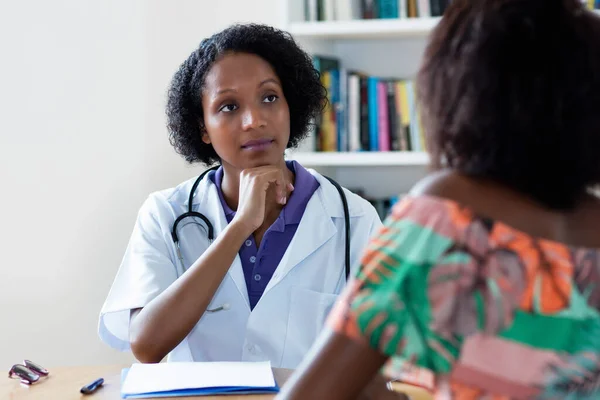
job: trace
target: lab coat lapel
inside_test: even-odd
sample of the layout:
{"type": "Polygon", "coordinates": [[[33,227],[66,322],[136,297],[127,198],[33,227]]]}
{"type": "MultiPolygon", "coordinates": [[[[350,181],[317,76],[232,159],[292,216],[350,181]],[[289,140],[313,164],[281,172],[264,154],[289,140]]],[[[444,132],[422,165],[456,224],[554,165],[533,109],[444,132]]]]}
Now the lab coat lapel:
{"type": "MultiPolygon", "coordinates": [[[[210,179],[206,176],[196,192],[195,201],[199,198],[199,210],[205,210],[206,215],[214,225],[215,235],[215,239],[220,235],[223,230],[227,227],[228,223],[224,212],[215,186],[210,179]]],[[[242,297],[250,309],[248,292],[240,257],[238,252],[235,258],[232,265],[228,271],[228,274],[235,284],[242,297]]]]}
{"type": "Polygon", "coordinates": [[[273,276],[265,289],[265,294],[273,287],[281,281],[289,272],[333,237],[336,233],[337,229],[328,210],[324,203],[323,192],[318,189],[308,202],[304,213],[296,232],[281,261],[273,276]]]}

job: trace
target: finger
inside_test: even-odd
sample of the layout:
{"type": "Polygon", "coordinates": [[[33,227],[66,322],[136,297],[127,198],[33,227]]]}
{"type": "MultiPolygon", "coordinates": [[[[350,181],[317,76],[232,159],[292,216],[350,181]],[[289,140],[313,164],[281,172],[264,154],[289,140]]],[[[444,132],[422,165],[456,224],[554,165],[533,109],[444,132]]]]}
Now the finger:
{"type": "Polygon", "coordinates": [[[281,171],[281,181],[282,185],[278,186],[282,194],[283,205],[287,204],[287,190],[289,190],[289,185],[291,184],[287,181],[287,177],[283,171],[281,171]]]}
{"type": "Polygon", "coordinates": [[[285,205],[287,201],[287,193],[285,189],[285,187],[282,181],[280,180],[279,179],[276,183],[276,187],[277,199],[278,203],[282,205],[285,205]]]}
{"type": "Polygon", "coordinates": [[[266,193],[272,185],[275,198],[276,202],[280,204],[285,205],[287,201],[286,197],[285,184],[282,180],[281,174],[275,171],[271,171],[261,174],[258,178],[261,182],[261,186],[266,193]]]}
{"type": "Polygon", "coordinates": [[[286,205],[286,192],[283,188],[279,181],[275,180],[276,181],[272,181],[269,185],[273,187],[274,191],[275,198],[277,202],[278,203],[282,205],[286,205]]]}
{"type": "Polygon", "coordinates": [[[257,179],[262,180],[264,190],[268,190],[271,185],[275,185],[275,191],[276,201],[280,204],[285,205],[287,202],[287,190],[293,190],[293,185],[291,185],[292,189],[290,189],[290,184],[287,180],[285,173],[280,169],[272,166],[269,166],[264,169],[260,171],[256,171],[257,175],[257,179]]]}
{"type": "Polygon", "coordinates": [[[277,188],[282,190],[284,194],[285,193],[285,189],[284,189],[287,185],[286,178],[284,174],[279,170],[275,170],[277,171],[269,171],[264,173],[264,179],[266,179],[269,183],[277,185],[277,188]]]}

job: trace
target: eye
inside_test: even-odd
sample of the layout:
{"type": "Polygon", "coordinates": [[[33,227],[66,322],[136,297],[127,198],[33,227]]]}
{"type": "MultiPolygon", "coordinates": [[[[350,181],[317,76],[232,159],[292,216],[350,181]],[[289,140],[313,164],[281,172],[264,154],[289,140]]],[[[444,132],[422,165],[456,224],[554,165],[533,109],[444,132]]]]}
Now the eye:
{"type": "Polygon", "coordinates": [[[223,105],[219,110],[219,111],[227,113],[234,111],[238,108],[238,106],[234,104],[225,104],[227,105],[223,105]]]}
{"type": "Polygon", "coordinates": [[[269,95],[264,98],[263,102],[267,103],[271,103],[275,101],[279,98],[277,95],[269,95]]]}

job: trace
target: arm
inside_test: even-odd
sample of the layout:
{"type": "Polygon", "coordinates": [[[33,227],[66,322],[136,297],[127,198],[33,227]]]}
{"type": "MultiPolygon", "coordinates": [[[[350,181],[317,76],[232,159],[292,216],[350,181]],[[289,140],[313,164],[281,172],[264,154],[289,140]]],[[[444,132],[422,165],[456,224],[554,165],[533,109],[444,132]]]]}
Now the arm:
{"type": "Polygon", "coordinates": [[[224,277],[234,260],[243,243],[251,233],[241,224],[232,223],[226,227],[223,232],[200,258],[178,279],[168,288],[142,309],[133,310],[130,322],[130,339],[132,352],[139,361],[151,363],[158,362],[184,339],[204,313],[224,277]]]}
{"type": "Polygon", "coordinates": [[[386,360],[386,356],[373,349],[365,342],[355,341],[345,336],[326,329],[309,354],[283,388],[275,400],[327,399],[332,400],[354,399],[369,400],[397,400],[408,399],[405,395],[392,392],[387,389],[385,380],[377,373],[386,360]]]}
{"type": "MultiPolygon", "coordinates": [[[[335,400],[348,399],[407,399],[405,395],[384,390],[385,385],[381,384],[382,379],[378,372],[389,356],[413,360],[417,363],[422,355],[415,345],[426,338],[406,336],[405,327],[409,324],[413,326],[418,323],[426,329],[427,321],[415,320],[402,304],[411,304],[416,310],[425,310],[428,306],[422,293],[426,287],[426,274],[421,273],[420,268],[425,268],[406,261],[407,256],[430,262],[438,258],[439,254],[432,254],[431,232],[414,223],[406,224],[407,217],[414,218],[420,210],[410,202],[405,202],[392,213],[385,222],[385,229],[375,228],[376,232],[361,258],[359,273],[348,285],[340,300],[329,315],[327,326],[308,355],[277,398],[283,400],[322,398],[335,400]],[[413,290],[413,296],[409,296],[404,289],[408,283],[413,290]],[[407,351],[407,342],[411,347],[407,351]]],[[[397,373],[404,378],[420,378],[394,369],[389,367],[390,373],[397,373]]],[[[446,247],[440,246],[435,250],[442,253],[446,247]]],[[[433,210],[425,208],[428,216],[433,210]]],[[[415,364],[420,371],[422,364],[415,364]]]]}
{"type": "Polygon", "coordinates": [[[216,240],[183,275],[141,309],[132,310],[130,319],[129,340],[133,354],[141,362],[154,363],[159,362],[188,335],[205,311],[244,242],[263,222],[264,218],[267,191],[273,184],[277,188],[276,195],[281,203],[285,203],[285,177],[278,168],[267,166],[242,171],[240,183],[240,200],[236,217],[223,231],[216,240]]]}

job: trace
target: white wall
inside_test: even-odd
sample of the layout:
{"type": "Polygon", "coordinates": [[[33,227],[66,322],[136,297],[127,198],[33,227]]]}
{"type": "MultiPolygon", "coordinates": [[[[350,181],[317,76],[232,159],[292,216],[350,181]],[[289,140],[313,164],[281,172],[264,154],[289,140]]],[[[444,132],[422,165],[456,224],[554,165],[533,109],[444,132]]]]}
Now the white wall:
{"type": "Polygon", "coordinates": [[[169,186],[198,173],[199,167],[187,167],[169,146],[164,125],[164,103],[166,87],[173,72],[204,36],[235,21],[253,21],[279,24],[279,0],[232,0],[215,2],[211,0],[22,0],[3,4],[0,19],[0,179],[1,186],[0,208],[0,369],[28,358],[48,366],[131,362],[131,356],[113,351],[99,341],[96,334],[97,316],[119,264],[140,205],[149,192],[169,186]]]}

